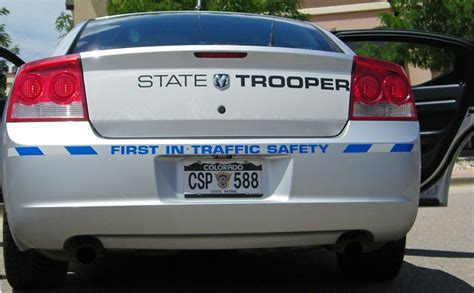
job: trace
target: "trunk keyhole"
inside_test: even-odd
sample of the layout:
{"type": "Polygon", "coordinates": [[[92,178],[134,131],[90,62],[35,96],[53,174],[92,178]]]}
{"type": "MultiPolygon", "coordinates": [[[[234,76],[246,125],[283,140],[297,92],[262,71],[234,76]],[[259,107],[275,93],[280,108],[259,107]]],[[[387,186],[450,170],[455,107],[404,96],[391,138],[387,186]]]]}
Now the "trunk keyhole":
{"type": "Polygon", "coordinates": [[[219,109],[217,109],[220,114],[224,114],[226,111],[226,110],[225,106],[221,105],[217,108],[219,109]]]}

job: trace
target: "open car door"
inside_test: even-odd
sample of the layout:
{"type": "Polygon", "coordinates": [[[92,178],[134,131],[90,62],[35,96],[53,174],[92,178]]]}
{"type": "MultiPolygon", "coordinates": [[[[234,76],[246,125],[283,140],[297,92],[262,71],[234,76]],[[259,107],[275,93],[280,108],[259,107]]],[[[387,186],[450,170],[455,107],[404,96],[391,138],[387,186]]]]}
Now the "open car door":
{"type": "Polygon", "coordinates": [[[4,59],[10,62],[14,65],[18,67],[24,64],[25,62],[15,54],[7,49],[0,47],[0,59],[4,59]]]}
{"type": "MultiPolygon", "coordinates": [[[[5,67],[9,65],[13,65],[17,67],[19,67],[25,63],[22,59],[12,52],[4,48],[0,47],[0,65],[1,67],[5,67]]],[[[0,93],[0,113],[3,113],[4,107],[5,109],[6,98],[3,97],[9,93],[0,93]]],[[[0,68],[0,75],[5,73],[1,72],[6,68],[0,68]]],[[[2,78],[4,78],[3,75],[2,78]]]]}
{"type": "MultiPolygon", "coordinates": [[[[4,48],[0,47],[0,74],[0,78],[4,78],[6,77],[2,76],[4,73],[3,71],[7,69],[7,67],[12,65],[18,67],[19,67],[25,63],[22,59],[12,52],[4,48]]],[[[6,95],[8,95],[8,93],[0,93],[0,113],[1,115],[4,111],[6,103],[6,95]]],[[[0,203],[3,203],[3,195],[1,191],[1,182],[0,184],[0,203]]]]}
{"type": "MultiPolygon", "coordinates": [[[[451,175],[456,158],[463,146],[472,136],[474,132],[474,43],[462,39],[439,34],[415,31],[399,30],[371,29],[373,30],[356,30],[335,32],[336,36],[357,52],[365,43],[382,48],[397,44],[405,44],[415,51],[417,46],[426,49],[419,52],[435,52],[435,54],[443,54],[444,60],[452,62],[444,72],[428,72],[429,78],[421,83],[412,86],[419,119],[421,136],[422,168],[420,206],[446,206],[448,201],[448,194],[451,175]],[[426,50],[427,46],[432,49],[426,50]]],[[[405,66],[409,66],[405,61],[405,66]]]]}

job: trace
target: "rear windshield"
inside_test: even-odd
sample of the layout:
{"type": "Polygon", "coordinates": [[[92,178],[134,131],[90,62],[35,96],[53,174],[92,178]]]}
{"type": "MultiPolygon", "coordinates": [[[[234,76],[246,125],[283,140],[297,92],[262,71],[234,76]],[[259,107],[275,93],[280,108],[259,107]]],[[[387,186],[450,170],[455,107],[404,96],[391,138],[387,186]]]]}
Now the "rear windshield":
{"type": "Polygon", "coordinates": [[[199,13],[170,13],[166,14],[152,14],[131,16],[91,21],[87,25],[72,49],[72,54],[87,51],[150,46],[185,45],[233,45],[268,46],[327,51],[339,51],[334,43],[316,28],[308,24],[267,17],[225,14],[199,13]]]}

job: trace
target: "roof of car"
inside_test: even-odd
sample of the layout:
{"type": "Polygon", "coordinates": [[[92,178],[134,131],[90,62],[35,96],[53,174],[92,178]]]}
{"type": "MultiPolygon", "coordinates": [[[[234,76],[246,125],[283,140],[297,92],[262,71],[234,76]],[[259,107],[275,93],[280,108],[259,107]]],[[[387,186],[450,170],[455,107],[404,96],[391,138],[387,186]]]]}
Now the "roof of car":
{"type": "Polygon", "coordinates": [[[99,17],[91,20],[97,21],[104,20],[127,18],[132,18],[136,16],[161,15],[190,15],[195,14],[200,16],[213,15],[228,16],[253,17],[262,19],[266,19],[270,21],[278,21],[291,23],[297,25],[301,25],[314,28],[316,25],[310,22],[287,18],[285,17],[271,15],[250,13],[238,12],[214,11],[192,11],[164,11],[146,12],[142,12],[123,14],[109,16],[99,17]]]}

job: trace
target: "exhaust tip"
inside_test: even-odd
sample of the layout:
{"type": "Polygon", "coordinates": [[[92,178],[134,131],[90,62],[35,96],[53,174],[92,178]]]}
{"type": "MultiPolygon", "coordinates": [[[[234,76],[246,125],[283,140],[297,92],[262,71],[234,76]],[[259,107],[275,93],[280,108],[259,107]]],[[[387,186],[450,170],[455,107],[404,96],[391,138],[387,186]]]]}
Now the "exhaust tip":
{"type": "Polygon", "coordinates": [[[373,236],[370,232],[366,231],[351,231],[347,232],[340,236],[336,243],[336,250],[341,253],[358,254],[363,252],[373,241],[373,236]]]}
{"type": "Polygon", "coordinates": [[[84,247],[79,247],[76,252],[76,259],[80,262],[84,264],[88,264],[93,262],[97,257],[96,249],[92,247],[88,246],[82,246],[84,247]]]}
{"type": "Polygon", "coordinates": [[[105,250],[100,240],[94,237],[90,236],[78,236],[70,239],[64,244],[64,249],[69,252],[72,258],[74,258],[81,263],[86,264],[93,262],[96,259],[103,256],[105,254],[105,250]]]}
{"type": "Polygon", "coordinates": [[[344,248],[344,253],[348,255],[358,255],[362,254],[363,250],[363,246],[361,242],[349,242],[344,248]]]}

